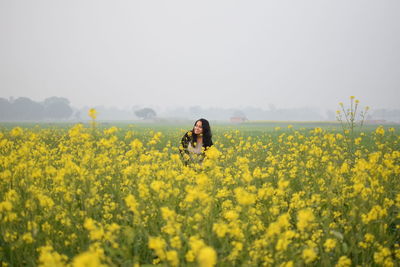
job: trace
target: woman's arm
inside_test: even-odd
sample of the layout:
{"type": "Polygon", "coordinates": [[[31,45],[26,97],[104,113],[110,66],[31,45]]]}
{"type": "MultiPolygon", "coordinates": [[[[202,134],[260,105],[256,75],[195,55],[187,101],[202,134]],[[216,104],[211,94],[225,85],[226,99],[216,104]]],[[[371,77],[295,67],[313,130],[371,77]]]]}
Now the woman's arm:
{"type": "Polygon", "coordinates": [[[188,131],[182,138],[180,144],[179,150],[182,156],[185,154],[189,154],[188,150],[187,150],[189,142],[190,142],[190,138],[189,133],[188,131]]]}

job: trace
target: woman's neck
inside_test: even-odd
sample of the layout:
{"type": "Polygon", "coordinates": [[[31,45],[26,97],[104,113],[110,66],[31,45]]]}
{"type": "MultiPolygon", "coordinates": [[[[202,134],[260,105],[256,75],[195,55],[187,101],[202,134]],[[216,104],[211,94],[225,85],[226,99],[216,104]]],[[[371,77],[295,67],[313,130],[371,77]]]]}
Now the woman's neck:
{"type": "Polygon", "coordinates": [[[202,143],[203,141],[203,137],[199,135],[197,137],[197,143],[202,143]]]}

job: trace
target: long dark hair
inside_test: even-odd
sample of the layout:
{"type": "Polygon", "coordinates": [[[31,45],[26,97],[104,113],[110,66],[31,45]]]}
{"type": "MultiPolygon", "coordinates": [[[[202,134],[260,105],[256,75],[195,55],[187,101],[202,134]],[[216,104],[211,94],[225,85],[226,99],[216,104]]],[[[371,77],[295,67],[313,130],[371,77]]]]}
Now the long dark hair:
{"type": "MultiPolygon", "coordinates": [[[[203,139],[203,147],[205,148],[210,147],[213,145],[212,138],[212,134],[209,122],[206,119],[202,118],[200,119],[199,119],[194,123],[194,127],[195,126],[198,121],[201,121],[202,123],[203,134],[202,132],[203,139]]],[[[194,128],[193,126],[192,133],[192,138],[191,142],[192,144],[197,141],[197,136],[194,131],[194,128]]]]}

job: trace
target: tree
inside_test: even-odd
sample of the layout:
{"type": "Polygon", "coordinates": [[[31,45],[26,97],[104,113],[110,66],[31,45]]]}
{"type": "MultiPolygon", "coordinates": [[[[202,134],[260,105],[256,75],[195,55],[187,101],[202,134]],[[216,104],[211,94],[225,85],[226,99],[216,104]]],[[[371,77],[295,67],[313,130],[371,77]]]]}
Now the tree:
{"type": "Polygon", "coordinates": [[[153,109],[149,108],[141,108],[143,109],[136,110],[135,113],[136,116],[142,119],[151,119],[155,117],[156,116],[156,112],[153,109]]]}
{"type": "Polygon", "coordinates": [[[18,97],[12,104],[11,110],[12,114],[12,119],[17,120],[39,120],[43,119],[44,115],[44,107],[39,103],[34,101],[29,98],[25,97],[18,97]]]}
{"type": "Polygon", "coordinates": [[[8,100],[4,98],[0,98],[0,120],[2,121],[11,120],[12,118],[11,108],[11,104],[8,100]]]}
{"type": "Polygon", "coordinates": [[[66,119],[70,117],[73,113],[73,111],[69,104],[70,104],[69,100],[65,98],[61,97],[49,97],[51,98],[46,98],[43,103],[44,105],[46,118],[55,119],[66,119]]]}

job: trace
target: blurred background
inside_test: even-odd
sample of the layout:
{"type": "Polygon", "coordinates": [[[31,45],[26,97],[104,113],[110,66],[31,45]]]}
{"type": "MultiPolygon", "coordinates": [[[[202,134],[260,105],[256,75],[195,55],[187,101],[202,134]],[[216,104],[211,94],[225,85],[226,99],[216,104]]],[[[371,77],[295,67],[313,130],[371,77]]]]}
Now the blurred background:
{"type": "Polygon", "coordinates": [[[98,120],[191,120],[202,117],[214,120],[237,122],[253,120],[334,121],[339,102],[349,103],[349,96],[353,95],[360,100],[360,107],[371,106],[367,120],[378,122],[400,122],[400,21],[400,1],[357,0],[353,1],[294,1],[175,1],[98,1],[20,0],[22,1],[0,1],[0,121],[77,121],[89,119],[87,110],[93,107],[98,109],[98,120]]]}

